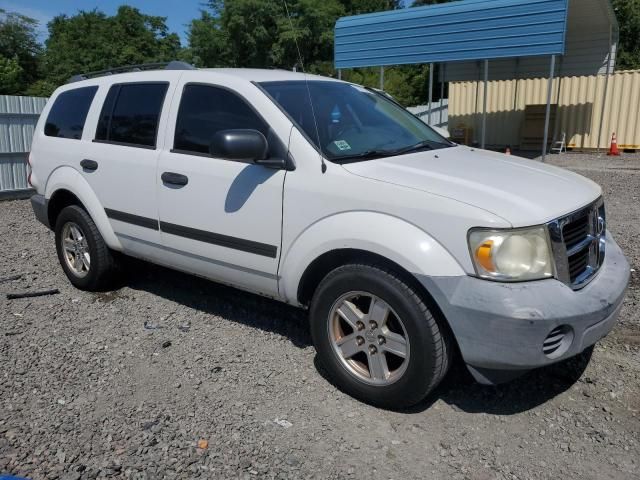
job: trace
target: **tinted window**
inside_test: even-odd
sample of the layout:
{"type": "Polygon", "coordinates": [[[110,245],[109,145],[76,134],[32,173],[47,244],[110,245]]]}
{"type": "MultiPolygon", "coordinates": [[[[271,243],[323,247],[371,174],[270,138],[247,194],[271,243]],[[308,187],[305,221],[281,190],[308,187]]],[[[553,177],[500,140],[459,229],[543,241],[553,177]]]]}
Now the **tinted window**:
{"type": "Polygon", "coordinates": [[[108,135],[109,123],[113,109],[120,87],[118,86],[112,86],[109,91],[103,105],[96,132],[96,139],[101,140],[108,140],[108,135]]]}
{"type": "Polygon", "coordinates": [[[45,135],[55,137],[77,139],[81,138],[86,118],[90,106],[98,87],[93,85],[92,87],[79,88],[61,93],[56,99],[47,118],[45,125],[45,135]]]}
{"type": "Polygon", "coordinates": [[[342,82],[326,81],[289,81],[285,82],[268,82],[260,84],[273,99],[289,116],[329,160],[349,161],[397,155],[408,152],[431,149],[450,148],[453,144],[441,136],[419,119],[385,96],[360,86],[342,82]]]}
{"type": "Polygon", "coordinates": [[[184,89],[178,113],[175,136],[174,149],[202,153],[209,153],[209,145],[215,134],[220,130],[237,129],[254,129],[260,131],[269,139],[269,128],[262,120],[247,104],[244,100],[237,95],[227,90],[216,87],[201,85],[187,85],[184,89]]]}
{"type": "Polygon", "coordinates": [[[112,86],[105,100],[96,133],[96,139],[114,142],[155,147],[159,119],[168,84],[164,83],[148,84],[125,84],[112,86]]]}

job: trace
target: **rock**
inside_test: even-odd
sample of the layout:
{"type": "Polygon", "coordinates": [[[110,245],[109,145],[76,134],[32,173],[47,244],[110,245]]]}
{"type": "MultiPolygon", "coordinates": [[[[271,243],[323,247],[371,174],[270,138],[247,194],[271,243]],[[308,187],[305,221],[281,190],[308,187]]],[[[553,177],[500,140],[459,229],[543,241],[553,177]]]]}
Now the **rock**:
{"type": "Polygon", "coordinates": [[[273,421],[278,425],[279,425],[284,428],[287,429],[293,426],[293,424],[287,420],[285,419],[279,419],[277,418],[273,421]]]}
{"type": "Polygon", "coordinates": [[[81,473],[77,472],[71,472],[64,474],[61,478],[61,480],[80,480],[82,476],[81,473]]]}

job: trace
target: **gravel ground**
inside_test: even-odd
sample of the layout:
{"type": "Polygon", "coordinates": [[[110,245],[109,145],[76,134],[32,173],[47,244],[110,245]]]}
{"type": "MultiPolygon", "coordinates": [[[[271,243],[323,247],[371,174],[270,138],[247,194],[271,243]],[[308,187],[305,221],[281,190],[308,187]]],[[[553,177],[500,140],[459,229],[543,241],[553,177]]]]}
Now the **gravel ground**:
{"type": "MultiPolygon", "coordinates": [[[[104,294],[83,293],[70,286],[55,257],[53,234],[35,221],[27,200],[0,203],[0,277],[22,274],[21,280],[0,283],[0,471],[38,479],[137,478],[417,478],[485,480],[494,479],[638,479],[640,474],[640,279],[636,271],[617,328],[596,347],[590,362],[587,355],[530,374],[505,386],[487,387],[474,384],[464,369],[456,366],[441,387],[426,402],[407,412],[378,410],[351,399],[334,388],[317,368],[304,312],[245,293],[133,260],[122,289],[104,294]],[[60,295],[6,301],[4,293],[59,287],[60,295]]],[[[581,155],[566,155],[550,159],[603,184],[607,200],[609,227],[637,271],[640,266],[640,156],[626,156],[620,159],[581,155]]]]}

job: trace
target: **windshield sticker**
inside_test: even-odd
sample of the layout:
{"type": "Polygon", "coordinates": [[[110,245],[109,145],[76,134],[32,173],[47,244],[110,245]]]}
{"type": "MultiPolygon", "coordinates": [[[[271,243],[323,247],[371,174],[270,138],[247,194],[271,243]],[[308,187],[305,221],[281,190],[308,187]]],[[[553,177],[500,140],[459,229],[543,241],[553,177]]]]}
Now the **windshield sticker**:
{"type": "Polygon", "coordinates": [[[342,140],[338,140],[333,142],[339,150],[343,151],[347,150],[351,150],[351,147],[346,141],[342,140]]]}

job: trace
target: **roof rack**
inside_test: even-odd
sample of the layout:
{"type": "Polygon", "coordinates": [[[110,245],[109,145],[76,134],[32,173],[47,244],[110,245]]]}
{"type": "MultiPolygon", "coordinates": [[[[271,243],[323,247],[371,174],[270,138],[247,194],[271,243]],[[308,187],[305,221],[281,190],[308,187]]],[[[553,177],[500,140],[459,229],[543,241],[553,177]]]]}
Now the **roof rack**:
{"type": "Polygon", "coordinates": [[[120,67],[85,73],[83,74],[75,75],[68,80],[67,83],[71,83],[98,77],[129,72],[135,72],[147,70],[195,70],[196,68],[192,65],[188,63],[180,61],[173,61],[169,62],[162,62],[141,64],[131,65],[120,67]]]}

